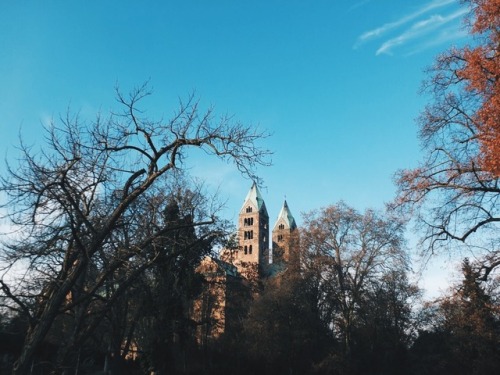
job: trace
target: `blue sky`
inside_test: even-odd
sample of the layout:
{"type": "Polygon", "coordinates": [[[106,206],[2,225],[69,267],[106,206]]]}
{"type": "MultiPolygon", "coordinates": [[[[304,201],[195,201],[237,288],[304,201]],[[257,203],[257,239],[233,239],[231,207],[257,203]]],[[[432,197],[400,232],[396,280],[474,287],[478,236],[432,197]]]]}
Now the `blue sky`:
{"type": "MultiPolygon", "coordinates": [[[[467,41],[462,21],[465,11],[456,0],[352,0],[266,0],[244,1],[233,0],[119,1],[94,1],[3,2],[0,17],[0,150],[7,159],[15,159],[19,131],[30,143],[39,141],[43,123],[71,108],[90,120],[99,109],[105,111],[115,105],[113,88],[117,83],[125,91],[149,79],[154,92],[144,105],[153,117],[169,117],[176,107],[177,99],[195,91],[205,106],[214,104],[217,112],[233,114],[236,119],[273,133],[262,145],[274,151],[273,166],[258,170],[267,187],[262,190],[271,219],[276,218],[285,195],[292,211],[300,223],[300,213],[343,200],[361,210],[368,207],[380,208],[394,197],[393,173],[398,169],[414,166],[421,157],[415,120],[428,99],[417,94],[425,71],[439,52],[467,41]]],[[[225,217],[235,218],[251,183],[240,176],[232,166],[196,156],[189,163],[192,174],[207,179],[209,187],[220,186],[221,197],[229,199],[225,217]]]]}

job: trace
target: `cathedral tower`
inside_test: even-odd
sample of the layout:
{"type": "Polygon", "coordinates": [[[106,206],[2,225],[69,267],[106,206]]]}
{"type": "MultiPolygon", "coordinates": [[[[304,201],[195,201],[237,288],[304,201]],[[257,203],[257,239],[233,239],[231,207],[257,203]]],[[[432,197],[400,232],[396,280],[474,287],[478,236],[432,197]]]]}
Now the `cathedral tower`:
{"type": "Polygon", "coordinates": [[[297,227],[295,220],[289,209],[286,199],[279,214],[275,225],[272,232],[273,250],[273,263],[285,262],[286,263],[293,262],[299,258],[297,258],[298,252],[298,239],[296,231],[297,227]]]}
{"type": "Polygon", "coordinates": [[[241,264],[246,265],[250,264],[258,267],[259,273],[263,272],[269,263],[269,219],[266,207],[263,199],[255,183],[254,182],[251,188],[245,199],[245,201],[239,215],[238,230],[238,240],[239,244],[238,259],[238,268],[240,268],[241,264]]]}

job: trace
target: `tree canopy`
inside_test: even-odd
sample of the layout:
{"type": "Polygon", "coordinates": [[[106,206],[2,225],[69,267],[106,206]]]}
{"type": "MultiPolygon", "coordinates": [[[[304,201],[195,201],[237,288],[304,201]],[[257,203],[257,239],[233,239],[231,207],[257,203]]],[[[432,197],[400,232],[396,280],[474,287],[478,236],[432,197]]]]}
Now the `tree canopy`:
{"type": "Polygon", "coordinates": [[[457,51],[456,59],[459,66],[456,72],[457,78],[465,82],[465,89],[478,97],[478,106],[475,114],[472,118],[481,148],[478,160],[482,168],[498,177],[500,176],[500,78],[500,31],[499,27],[500,17],[500,2],[496,0],[468,0],[473,11],[470,21],[470,31],[472,35],[477,36],[479,44],[473,47],[466,47],[457,51]]]}

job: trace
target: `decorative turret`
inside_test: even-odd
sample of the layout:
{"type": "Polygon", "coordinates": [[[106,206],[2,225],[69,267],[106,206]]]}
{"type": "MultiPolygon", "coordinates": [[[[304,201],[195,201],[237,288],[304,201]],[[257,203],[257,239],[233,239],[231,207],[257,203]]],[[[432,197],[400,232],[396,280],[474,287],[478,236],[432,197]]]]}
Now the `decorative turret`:
{"type": "Polygon", "coordinates": [[[297,225],[285,199],[285,201],[272,231],[273,249],[273,263],[286,262],[290,262],[299,249],[297,249],[298,243],[296,233],[297,225]]]}

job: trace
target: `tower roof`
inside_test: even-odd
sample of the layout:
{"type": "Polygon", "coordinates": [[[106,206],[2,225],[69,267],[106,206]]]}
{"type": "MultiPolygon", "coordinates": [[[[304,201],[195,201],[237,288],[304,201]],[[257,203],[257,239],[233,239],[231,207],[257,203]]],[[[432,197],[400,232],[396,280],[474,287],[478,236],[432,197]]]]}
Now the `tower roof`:
{"type": "Polygon", "coordinates": [[[297,226],[294,218],[290,210],[286,201],[287,200],[285,200],[282,208],[279,214],[275,225],[273,229],[274,230],[278,224],[278,223],[283,222],[287,228],[292,230],[296,228],[297,226]]]}
{"type": "Polygon", "coordinates": [[[243,209],[250,203],[255,206],[258,210],[260,212],[265,212],[267,215],[267,210],[263,199],[257,186],[254,181],[253,185],[252,186],[245,199],[244,204],[242,208],[243,209]]]}

